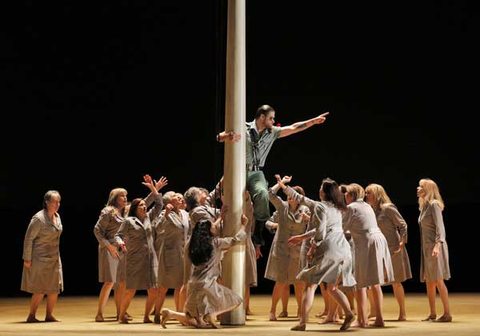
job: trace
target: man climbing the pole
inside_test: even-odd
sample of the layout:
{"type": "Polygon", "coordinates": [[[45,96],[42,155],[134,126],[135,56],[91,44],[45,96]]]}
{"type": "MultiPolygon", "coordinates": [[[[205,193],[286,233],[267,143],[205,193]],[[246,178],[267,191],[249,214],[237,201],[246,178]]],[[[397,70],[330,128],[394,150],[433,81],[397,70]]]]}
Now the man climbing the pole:
{"type": "MultiPolygon", "coordinates": [[[[268,183],[264,175],[263,170],[267,156],[275,140],[303,131],[312,126],[324,123],[329,112],[327,112],[306,121],[297,122],[288,126],[279,127],[274,125],[275,117],[275,111],[270,105],[262,105],[257,110],[255,118],[252,122],[246,122],[246,187],[252,198],[254,208],[255,228],[252,238],[256,248],[257,258],[261,256],[260,249],[265,243],[262,234],[265,223],[270,217],[269,199],[268,192],[268,183]]],[[[222,142],[237,142],[241,136],[233,131],[223,131],[217,135],[217,141],[222,142]]]]}

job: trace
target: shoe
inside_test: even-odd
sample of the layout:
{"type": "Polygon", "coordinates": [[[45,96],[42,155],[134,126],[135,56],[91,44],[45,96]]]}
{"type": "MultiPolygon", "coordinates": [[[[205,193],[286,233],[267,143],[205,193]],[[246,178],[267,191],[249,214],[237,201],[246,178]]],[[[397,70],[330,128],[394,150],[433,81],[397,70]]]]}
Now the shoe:
{"type": "Polygon", "coordinates": [[[450,315],[442,315],[441,317],[435,320],[435,322],[452,322],[452,316],[450,315]]]}
{"type": "Polygon", "coordinates": [[[355,315],[351,314],[353,315],[346,315],[344,322],[341,327],[340,330],[340,331],[344,331],[350,328],[351,324],[355,321],[355,315]]]}
{"type": "Polygon", "coordinates": [[[422,321],[435,321],[436,319],[436,314],[432,314],[434,315],[430,315],[426,318],[421,320],[422,321]]]}
{"type": "Polygon", "coordinates": [[[290,330],[295,331],[305,331],[306,329],[306,325],[305,323],[301,323],[299,324],[298,324],[292,327],[290,330]]]}

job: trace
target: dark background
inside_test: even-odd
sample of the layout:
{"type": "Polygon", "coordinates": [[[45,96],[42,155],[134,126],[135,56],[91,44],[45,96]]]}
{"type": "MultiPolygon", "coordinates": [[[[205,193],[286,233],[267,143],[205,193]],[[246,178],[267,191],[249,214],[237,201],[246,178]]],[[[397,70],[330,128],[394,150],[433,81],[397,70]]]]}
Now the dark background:
{"type": "MultiPolygon", "coordinates": [[[[1,89],[2,118],[0,163],[3,272],[0,296],[28,296],[20,291],[23,239],[31,216],[41,209],[43,195],[50,189],[58,189],[63,197],[60,213],[64,227],[60,248],[64,269],[65,295],[98,295],[101,285],[97,281],[97,243],[92,230],[112,188],[126,187],[129,199],[146,195],[147,189],[141,184],[143,174],[168,177],[169,185],[164,189],[183,192],[192,185],[213,188],[222,174],[224,147],[213,139],[224,126],[226,1],[116,1],[92,4],[61,2],[17,1],[0,10],[2,58],[1,89]]],[[[419,282],[420,254],[416,189],[420,178],[429,177],[437,182],[446,204],[444,213],[452,277],[446,284],[451,292],[480,290],[473,272],[478,253],[475,247],[480,233],[476,211],[480,205],[477,125],[479,7],[475,1],[360,2],[286,1],[247,1],[247,120],[252,120],[257,106],[268,103],[276,109],[277,122],[284,126],[331,111],[325,123],[276,142],[267,161],[266,178],[273,184],[275,173],[293,175],[293,183],[303,186],[308,196],[317,200],[321,180],[328,176],[341,183],[382,184],[410,226],[408,248],[414,278],[403,283],[407,292],[425,291],[425,285],[419,282]]],[[[269,245],[259,263],[259,285],[252,293],[270,293],[274,282],[262,279],[269,245]]]]}

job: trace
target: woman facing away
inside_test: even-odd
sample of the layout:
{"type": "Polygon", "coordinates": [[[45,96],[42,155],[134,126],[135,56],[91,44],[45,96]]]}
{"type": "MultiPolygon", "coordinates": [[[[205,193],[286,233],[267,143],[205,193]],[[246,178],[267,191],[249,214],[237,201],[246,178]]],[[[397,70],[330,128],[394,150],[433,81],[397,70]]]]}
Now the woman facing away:
{"type": "Polygon", "coordinates": [[[418,221],[420,226],[421,246],[421,257],[420,282],[426,282],[427,293],[430,309],[430,315],[422,321],[448,322],[452,322],[452,317],[449,306],[448,291],[444,281],[450,279],[449,256],[444,223],[442,212],[444,208],[444,203],[437,185],[433,180],[426,178],[420,180],[417,189],[417,194],[420,213],[418,221]],[[436,314],[435,299],[437,289],[441,299],[444,311],[443,315],[437,319],[436,314]]]}
{"type": "Polygon", "coordinates": [[[240,229],[234,237],[229,237],[221,238],[217,236],[216,227],[210,220],[203,220],[195,224],[192,233],[188,247],[188,255],[191,260],[192,266],[192,273],[188,283],[187,296],[184,312],[180,312],[167,309],[163,309],[161,313],[161,325],[166,329],[166,322],[170,319],[176,319],[184,325],[188,325],[200,328],[205,328],[209,326],[213,328],[219,328],[216,324],[216,317],[221,314],[232,310],[238,307],[242,302],[241,297],[226,287],[218,283],[218,278],[221,272],[221,262],[223,251],[228,249],[234,245],[243,241],[247,238],[246,229],[248,222],[247,216],[242,214],[242,221],[240,229]]]}

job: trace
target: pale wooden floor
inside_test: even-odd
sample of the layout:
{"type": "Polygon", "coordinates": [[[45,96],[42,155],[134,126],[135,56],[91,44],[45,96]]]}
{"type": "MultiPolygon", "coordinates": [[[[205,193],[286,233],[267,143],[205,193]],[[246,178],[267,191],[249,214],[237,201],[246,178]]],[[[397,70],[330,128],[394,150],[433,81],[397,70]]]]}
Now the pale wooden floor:
{"type": "MultiPolygon", "coordinates": [[[[110,322],[98,323],[94,322],[94,316],[96,312],[97,297],[69,297],[60,295],[54,314],[63,321],[59,323],[44,323],[29,324],[24,322],[28,312],[29,298],[0,298],[0,335],[100,335],[104,336],[113,335],[157,335],[161,333],[174,334],[217,335],[227,335],[233,332],[238,335],[253,335],[270,336],[297,335],[302,333],[288,330],[298,321],[293,317],[280,319],[276,322],[268,322],[268,314],[270,306],[270,297],[265,295],[254,295],[251,300],[251,308],[254,314],[248,317],[245,326],[225,326],[218,330],[201,330],[182,326],[175,321],[168,321],[167,329],[163,329],[158,325],[141,323],[143,311],[145,296],[139,294],[133,300],[129,310],[134,319],[129,325],[121,325],[113,321],[115,310],[113,300],[108,303],[105,316],[111,318],[110,322]]],[[[398,313],[396,301],[390,293],[385,295],[384,313],[386,321],[386,328],[369,328],[363,329],[353,328],[346,332],[358,334],[379,336],[388,335],[424,335],[429,334],[433,336],[452,335],[467,335],[476,336],[480,335],[480,293],[450,293],[450,300],[451,308],[454,319],[453,323],[420,322],[428,313],[428,302],[425,294],[408,294],[406,302],[408,319],[406,322],[395,322],[398,313]]],[[[339,332],[339,324],[320,325],[313,315],[323,309],[323,299],[317,295],[306,332],[333,333],[339,332]]],[[[289,302],[289,312],[294,315],[296,311],[296,303],[293,295],[289,302]]],[[[168,295],[164,308],[173,308],[173,297],[168,295]]],[[[44,317],[45,306],[43,302],[36,317],[40,319],[44,317]]],[[[441,304],[438,297],[437,304],[437,313],[442,314],[441,304]]],[[[278,304],[277,313],[282,309],[278,304]]]]}

